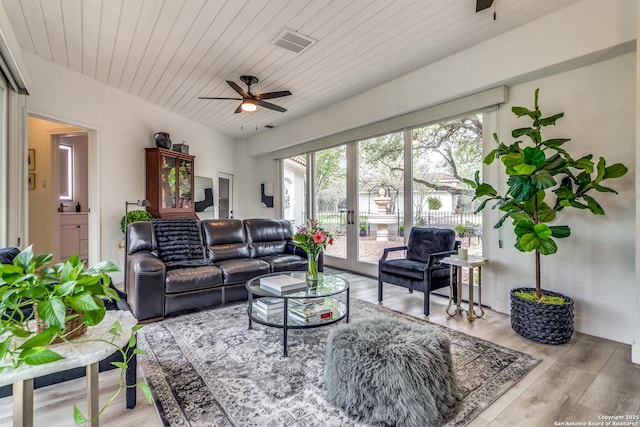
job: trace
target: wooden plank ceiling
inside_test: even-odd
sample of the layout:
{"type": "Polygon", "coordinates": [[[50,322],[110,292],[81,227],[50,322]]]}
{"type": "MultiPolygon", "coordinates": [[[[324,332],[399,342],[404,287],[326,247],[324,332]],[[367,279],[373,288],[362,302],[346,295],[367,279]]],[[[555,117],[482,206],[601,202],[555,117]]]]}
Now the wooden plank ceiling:
{"type": "Polygon", "coordinates": [[[277,126],[323,108],[450,55],[568,5],[577,0],[495,0],[497,20],[493,21],[493,7],[476,14],[473,0],[114,0],[1,0],[16,35],[24,50],[235,137],[244,137],[264,130],[267,125],[277,126]],[[294,95],[269,101],[288,109],[284,114],[261,108],[255,113],[233,114],[239,102],[230,100],[197,100],[198,96],[233,97],[237,95],[225,82],[230,79],[245,87],[238,77],[244,74],[256,75],[261,81],[251,89],[255,93],[289,89],[294,95]],[[273,40],[285,27],[318,41],[308,49],[297,54],[272,44],[273,40]]]}

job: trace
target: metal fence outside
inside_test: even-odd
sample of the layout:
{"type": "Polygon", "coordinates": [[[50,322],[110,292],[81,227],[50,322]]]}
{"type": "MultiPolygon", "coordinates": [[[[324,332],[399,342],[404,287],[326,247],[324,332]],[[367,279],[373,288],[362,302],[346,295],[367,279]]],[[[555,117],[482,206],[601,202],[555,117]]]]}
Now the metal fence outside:
{"type": "MultiPolygon", "coordinates": [[[[456,213],[455,211],[428,211],[426,212],[416,212],[412,222],[416,226],[438,228],[448,228],[452,229],[458,225],[463,225],[467,227],[468,232],[467,236],[480,236],[482,228],[482,215],[465,212],[456,213]]],[[[323,211],[318,213],[317,218],[321,226],[335,235],[341,235],[346,233],[346,211],[336,212],[323,211]]],[[[370,212],[359,212],[358,219],[358,223],[366,228],[367,235],[375,234],[377,230],[377,224],[370,223],[368,217],[370,212]]],[[[397,235],[400,225],[402,225],[404,216],[402,213],[391,214],[397,218],[396,222],[388,226],[389,232],[397,235]]]]}

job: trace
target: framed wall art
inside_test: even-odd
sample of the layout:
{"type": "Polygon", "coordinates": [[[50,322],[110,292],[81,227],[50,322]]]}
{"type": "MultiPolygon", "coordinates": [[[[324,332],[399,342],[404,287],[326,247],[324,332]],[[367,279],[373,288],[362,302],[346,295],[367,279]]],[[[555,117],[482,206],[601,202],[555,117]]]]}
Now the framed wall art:
{"type": "Polygon", "coordinates": [[[29,173],[28,176],[28,189],[30,190],[34,190],[35,188],[35,173],[29,173]]]}

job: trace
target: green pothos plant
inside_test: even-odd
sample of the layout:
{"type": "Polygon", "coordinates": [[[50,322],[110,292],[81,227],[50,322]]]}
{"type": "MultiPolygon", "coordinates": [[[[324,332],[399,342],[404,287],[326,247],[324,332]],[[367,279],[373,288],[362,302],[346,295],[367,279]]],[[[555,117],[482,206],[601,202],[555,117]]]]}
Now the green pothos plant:
{"type": "MultiPolygon", "coordinates": [[[[80,317],[85,325],[94,326],[103,321],[106,313],[105,300],[118,301],[119,297],[116,291],[110,287],[111,280],[108,273],[119,270],[112,262],[101,262],[93,267],[85,268],[85,263],[75,254],[66,261],[49,267],[53,254],[34,255],[31,246],[18,253],[12,264],[0,264],[0,373],[7,369],[15,369],[23,365],[39,365],[53,362],[64,358],[50,347],[55,338],[67,341],[66,335],[72,332],[66,329],[67,321],[80,317]],[[36,314],[47,326],[43,331],[34,326],[36,314]]],[[[141,326],[135,325],[127,344],[123,349],[114,344],[114,339],[122,334],[122,325],[116,321],[105,334],[94,340],[112,344],[122,355],[122,362],[111,362],[120,369],[120,386],[114,395],[100,410],[98,417],[126,386],[124,379],[125,372],[133,356],[144,352],[138,349],[128,351],[136,345],[135,333],[141,326]]],[[[87,421],[78,408],[74,405],[74,419],[79,424],[87,421]]],[[[139,383],[147,399],[151,403],[150,390],[146,384],[139,383]]]]}
{"type": "Polygon", "coordinates": [[[475,189],[475,198],[484,198],[475,213],[482,211],[489,202],[494,202],[492,207],[505,212],[493,228],[501,228],[507,219],[511,219],[516,239],[515,247],[521,252],[535,252],[535,300],[540,301],[543,296],[540,280],[540,255],[553,255],[558,249],[555,239],[568,238],[571,233],[569,225],[552,225],[558,214],[566,208],[587,210],[596,215],[604,215],[604,209],[591,194],[595,192],[618,194],[615,190],[603,184],[607,180],[622,177],[629,170],[622,162],[608,166],[602,156],[595,163],[593,153],[576,158],[568,153],[565,145],[570,138],[543,138],[542,129],[553,125],[564,116],[563,112],[544,117],[538,105],[539,88],[535,90],[534,109],[516,106],[511,109],[518,118],[527,116],[532,122],[530,126],[514,129],[510,135],[517,140],[509,145],[504,144],[494,132],[494,138],[498,146],[485,157],[484,163],[490,165],[496,158],[501,161],[508,179],[505,191],[501,195],[491,184],[480,182],[478,170],[475,175],[475,181],[464,180],[475,189]]]}

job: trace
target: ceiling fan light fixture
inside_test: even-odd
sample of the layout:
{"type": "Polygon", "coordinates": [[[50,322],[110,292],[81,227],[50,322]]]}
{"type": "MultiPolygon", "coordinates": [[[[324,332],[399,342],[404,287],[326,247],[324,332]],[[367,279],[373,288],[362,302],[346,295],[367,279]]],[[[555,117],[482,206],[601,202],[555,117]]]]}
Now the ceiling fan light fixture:
{"type": "Polygon", "coordinates": [[[249,100],[246,100],[242,102],[241,107],[242,111],[249,112],[254,112],[257,110],[257,106],[253,101],[249,100]]]}

